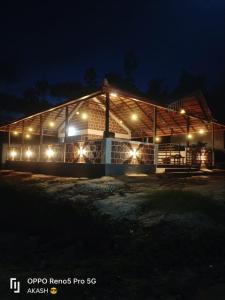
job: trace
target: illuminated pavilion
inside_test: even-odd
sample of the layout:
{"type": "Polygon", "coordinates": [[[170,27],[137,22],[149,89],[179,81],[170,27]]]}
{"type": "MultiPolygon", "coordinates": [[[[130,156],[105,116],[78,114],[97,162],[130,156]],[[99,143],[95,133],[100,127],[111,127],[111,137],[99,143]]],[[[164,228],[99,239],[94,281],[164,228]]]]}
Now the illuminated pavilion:
{"type": "Polygon", "coordinates": [[[198,92],[178,100],[166,107],[158,104],[150,99],[144,99],[113,87],[106,82],[98,91],[53,107],[49,109],[4,125],[0,126],[0,131],[8,132],[8,144],[3,146],[2,158],[5,166],[10,169],[63,176],[86,176],[95,177],[105,175],[118,175],[132,172],[148,173],[158,171],[164,171],[168,168],[198,168],[213,167],[215,163],[215,149],[224,150],[224,137],[225,125],[219,123],[214,119],[202,93],[198,92]]]}

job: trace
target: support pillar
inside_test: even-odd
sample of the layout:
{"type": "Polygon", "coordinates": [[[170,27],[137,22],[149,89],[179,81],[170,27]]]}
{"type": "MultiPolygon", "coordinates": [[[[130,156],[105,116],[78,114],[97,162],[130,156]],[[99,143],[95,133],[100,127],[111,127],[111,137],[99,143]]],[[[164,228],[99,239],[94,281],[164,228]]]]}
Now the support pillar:
{"type": "Polygon", "coordinates": [[[216,166],[215,165],[215,131],[214,124],[212,121],[211,125],[212,127],[211,131],[212,130],[211,140],[211,144],[212,158],[212,167],[216,166]]]}
{"type": "Polygon", "coordinates": [[[66,162],[66,147],[68,139],[68,131],[69,117],[69,113],[68,106],[66,106],[65,109],[65,130],[64,145],[64,150],[63,157],[63,161],[66,162]]]}
{"type": "Polygon", "coordinates": [[[40,127],[39,138],[40,136],[39,143],[39,152],[38,161],[40,162],[42,160],[42,156],[43,142],[43,117],[44,116],[40,115],[40,127]]]}
{"type": "Polygon", "coordinates": [[[189,137],[190,127],[190,119],[188,115],[186,118],[187,123],[186,121],[186,125],[187,134],[186,139],[186,146],[189,147],[189,139],[188,135],[189,137]]]}
{"type": "Polygon", "coordinates": [[[8,127],[8,148],[10,148],[11,144],[11,138],[10,125],[8,127]]]}
{"type": "Polygon", "coordinates": [[[105,127],[104,136],[105,138],[109,137],[110,134],[109,129],[109,124],[110,126],[109,122],[110,116],[109,114],[110,110],[110,98],[108,86],[106,86],[105,89],[105,94],[106,98],[105,103],[105,127]]]}
{"type": "Polygon", "coordinates": [[[25,128],[24,119],[22,122],[22,127],[21,142],[21,146],[20,159],[22,162],[23,158],[24,144],[24,138],[25,128]]]}
{"type": "Polygon", "coordinates": [[[157,131],[157,107],[154,106],[153,111],[153,143],[156,143],[157,131]]]}
{"type": "Polygon", "coordinates": [[[110,138],[105,138],[103,141],[103,153],[101,161],[102,164],[111,164],[111,160],[112,160],[111,156],[112,150],[112,139],[110,138]]]}
{"type": "Polygon", "coordinates": [[[158,159],[158,149],[159,145],[157,144],[155,144],[154,147],[154,164],[156,167],[157,169],[158,159]]]}

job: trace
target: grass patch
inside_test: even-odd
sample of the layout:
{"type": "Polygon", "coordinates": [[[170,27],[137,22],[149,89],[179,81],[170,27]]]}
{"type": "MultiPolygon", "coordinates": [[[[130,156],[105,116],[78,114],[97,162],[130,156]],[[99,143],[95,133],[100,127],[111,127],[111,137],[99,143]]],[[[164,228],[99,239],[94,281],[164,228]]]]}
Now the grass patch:
{"type": "Polygon", "coordinates": [[[173,190],[166,190],[162,191],[152,192],[145,196],[144,200],[140,207],[141,213],[149,212],[155,210],[162,211],[168,213],[184,214],[189,213],[199,213],[204,214],[215,219],[224,214],[224,207],[223,207],[208,197],[202,195],[198,193],[189,191],[173,190]]]}

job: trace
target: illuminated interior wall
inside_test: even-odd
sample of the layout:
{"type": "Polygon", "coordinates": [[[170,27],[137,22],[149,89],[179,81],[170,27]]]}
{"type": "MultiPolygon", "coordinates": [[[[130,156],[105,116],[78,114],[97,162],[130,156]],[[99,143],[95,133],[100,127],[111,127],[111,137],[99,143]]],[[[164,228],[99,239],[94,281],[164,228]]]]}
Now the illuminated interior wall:
{"type": "Polygon", "coordinates": [[[112,142],[111,163],[116,164],[147,164],[151,165],[154,164],[154,145],[152,144],[143,143],[139,142],[125,141],[113,139],[112,142]]]}
{"type": "MultiPolygon", "coordinates": [[[[68,139],[72,141],[87,139],[86,140],[98,139],[103,138],[103,134],[105,129],[105,114],[104,107],[93,101],[85,102],[80,106],[79,110],[75,111],[69,121],[69,126],[74,127],[77,133],[72,137],[68,139]],[[85,113],[86,119],[82,117],[85,113]],[[85,138],[82,137],[85,136],[85,138]]],[[[131,137],[131,132],[114,114],[110,113],[110,131],[115,133],[115,137],[119,138],[130,139],[131,137]]],[[[63,139],[65,134],[64,131],[64,123],[59,130],[59,137],[63,139]]]]}
{"type": "Polygon", "coordinates": [[[80,142],[79,142],[67,145],[66,161],[68,162],[77,163],[93,163],[91,164],[101,163],[102,157],[102,150],[103,144],[102,140],[92,140],[94,141],[80,142]]]}

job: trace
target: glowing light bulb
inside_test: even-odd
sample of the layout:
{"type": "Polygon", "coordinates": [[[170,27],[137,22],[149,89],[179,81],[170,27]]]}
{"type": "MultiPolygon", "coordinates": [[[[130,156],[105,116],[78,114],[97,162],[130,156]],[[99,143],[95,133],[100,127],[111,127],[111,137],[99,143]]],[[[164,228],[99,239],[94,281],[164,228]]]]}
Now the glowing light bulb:
{"type": "Polygon", "coordinates": [[[111,95],[109,96],[116,97],[117,97],[117,93],[113,92],[109,94],[111,95]]]}
{"type": "Polygon", "coordinates": [[[188,134],[187,137],[188,139],[192,139],[193,135],[192,137],[192,134],[188,134]]]}
{"type": "Polygon", "coordinates": [[[33,130],[32,126],[31,128],[30,126],[28,129],[29,132],[32,132],[33,130]]]}
{"type": "Polygon", "coordinates": [[[82,113],[82,119],[85,120],[89,117],[88,116],[87,113],[82,113]]]}
{"type": "Polygon", "coordinates": [[[132,114],[131,117],[132,120],[135,121],[139,118],[138,117],[137,114],[132,114]]]}
{"type": "Polygon", "coordinates": [[[180,114],[185,114],[187,112],[183,109],[181,109],[180,112],[180,114]]]}
{"type": "Polygon", "coordinates": [[[86,149],[85,149],[82,147],[80,147],[80,149],[78,151],[79,156],[82,157],[86,155],[86,149]]]}
{"type": "Polygon", "coordinates": [[[54,127],[55,125],[56,124],[52,121],[50,121],[49,124],[50,127],[54,127]]]}
{"type": "Polygon", "coordinates": [[[137,149],[132,149],[132,151],[131,149],[129,153],[131,157],[136,158],[138,156],[138,152],[137,149]]]}
{"type": "Polygon", "coordinates": [[[54,157],[55,153],[53,149],[52,148],[48,148],[46,151],[46,154],[48,158],[50,158],[54,157]]]}
{"type": "Polygon", "coordinates": [[[11,150],[13,151],[10,151],[10,156],[13,160],[17,155],[17,152],[15,150],[11,150]]]}
{"type": "Polygon", "coordinates": [[[68,136],[75,136],[76,134],[76,128],[72,126],[69,126],[68,129],[68,136]]]}
{"type": "Polygon", "coordinates": [[[33,152],[29,149],[25,152],[25,154],[27,158],[31,158],[33,156],[33,152]]]}
{"type": "Polygon", "coordinates": [[[202,129],[200,129],[199,131],[199,135],[200,133],[201,135],[205,133],[206,132],[202,129]]]}

